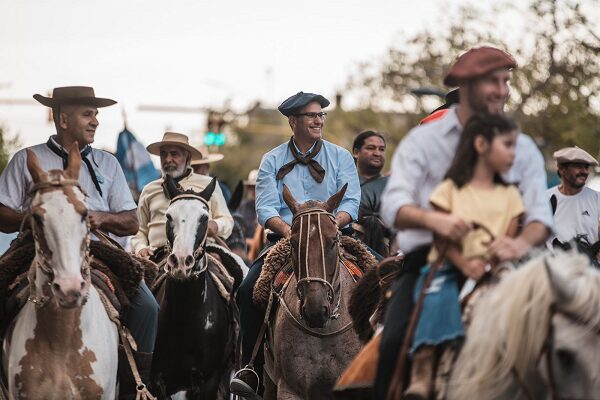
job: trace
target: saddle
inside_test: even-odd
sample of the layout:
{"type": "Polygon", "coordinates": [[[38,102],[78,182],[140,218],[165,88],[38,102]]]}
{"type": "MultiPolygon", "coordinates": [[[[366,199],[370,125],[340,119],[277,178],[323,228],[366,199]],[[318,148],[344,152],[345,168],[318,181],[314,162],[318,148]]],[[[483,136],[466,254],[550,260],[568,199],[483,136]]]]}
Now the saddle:
{"type": "MultiPolygon", "coordinates": [[[[281,239],[271,248],[266,256],[262,271],[256,284],[253,291],[253,300],[256,305],[263,308],[266,307],[272,288],[276,293],[280,294],[293,274],[293,267],[290,261],[291,247],[288,239],[281,239]]],[[[346,236],[341,236],[341,257],[342,263],[355,280],[359,280],[366,272],[374,269],[377,264],[375,257],[369,252],[365,245],[353,238],[346,236]]]]}
{"type": "MultiPolygon", "coordinates": [[[[153,263],[135,258],[126,252],[111,245],[93,240],[90,244],[90,252],[93,257],[91,264],[91,274],[92,284],[106,297],[122,318],[127,308],[137,292],[139,284],[145,274],[150,278],[157,273],[157,268],[153,263]]],[[[31,231],[27,230],[22,232],[0,259],[0,333],[3,334],[11,322],[27,301],[29,288],[27,277],[27,272],[35,255],[35,247],[31,231]]]]}

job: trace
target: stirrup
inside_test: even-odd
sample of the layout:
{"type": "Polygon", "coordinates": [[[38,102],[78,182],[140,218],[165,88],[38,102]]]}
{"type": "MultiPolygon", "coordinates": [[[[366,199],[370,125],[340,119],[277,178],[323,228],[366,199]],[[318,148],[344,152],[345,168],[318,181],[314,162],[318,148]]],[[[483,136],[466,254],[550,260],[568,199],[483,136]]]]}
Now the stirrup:
{"type": "Polygon", "coordinates": [[[260,379],[258,375],[254,370],[254,369],[247,365],[243,368],[237,371],[232,378],[230,382],[230,390],[231,394],[235,395],[248,400],[263,400],[261,396],[258,395],[258,389],[260,385],[260,379]],[[248,383],[238,376],[244,372],[251,372],[256,378],[257,386],[254,390],[248,383]]]}

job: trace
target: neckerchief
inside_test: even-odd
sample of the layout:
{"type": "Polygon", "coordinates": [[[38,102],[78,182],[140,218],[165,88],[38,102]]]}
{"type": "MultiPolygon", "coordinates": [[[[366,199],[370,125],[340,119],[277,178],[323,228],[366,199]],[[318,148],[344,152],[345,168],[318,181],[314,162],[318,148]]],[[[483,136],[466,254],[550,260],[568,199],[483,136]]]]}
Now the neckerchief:
{"type": "MultiPolygon", "coordinates": [[[[181,191],[185,191],[184,190],[179,184],[180,181],[185,178],[189,176],[193,171],[191,168],[188,168],[182,175],[176,178],[173,178],[178,187],[181,191]]],[[[161,187],[162,185],[163,193],[165,194],[166,198],[170,200],[171,198],[166,187],[166,178],[165,180],[163,176],[163,181],[161,187]]]]}
{"type": "MultiPolygon", "coordinates": [[[[93,182],[96,189],[102,198],[103,193],[97,176],[90,161],[87,157],[91,152],[92,150],[91,146],[87,145],[80,151],[82,160],[85,164],[88,170],[93,182]]],[[[63,169],[66,169],[68,164],[68,154],[62,147],[57,145],[50,137],[46,144],[51,151],[63,159],[63,169]]]]}
{"type": "Polygon", "coordinates": [[[301,164],[307,166],[312,177],[320,184],[323,180],[325,175],[325,171],[319,163],[314,158],[320,151],[322,147],[322,140],[320,139],[316,142],[313,151],[309,154],[303,157],[302,158],[294,146],[292,137],[288,144],[289,149],[293,156],[294,160],[282,166],[277,173],[276,180],[282,180],[288,173],[292,171],[296,164],[301,164]]]}

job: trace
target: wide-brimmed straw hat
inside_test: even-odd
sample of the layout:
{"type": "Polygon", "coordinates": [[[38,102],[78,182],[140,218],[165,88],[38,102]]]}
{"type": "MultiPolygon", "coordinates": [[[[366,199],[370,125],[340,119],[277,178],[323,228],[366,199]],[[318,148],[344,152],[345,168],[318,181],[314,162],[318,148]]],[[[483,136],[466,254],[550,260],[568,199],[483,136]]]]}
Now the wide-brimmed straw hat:
{"type": "Polygon", "coordinates": [[[218,161],[223,159],[225,155],[218,153],[209,153],[208,148],[205,146],[199,146],[198,150],[202,153],[203,157],[199,159],[194,159],[191,164],[192,165],[199,165],[206,164],[218,161]]]}
{"type": "Polygon", "coordinates": [[[105,107],[116,104],[117,102],[111,99],[95,97],[94,88],[81,86],[71,86],[67,87],[59,87],[53,89],[52,97],[46,97],[39,94],[34,94],[32,97],[45,106],[53,108],[62,105],[70,105],[77,104],[94,106],[98,108],[105,107]]]}
{"type": "Polygon", "coordinates": [[[160,155],[160,148],[165,145],[171,145],[180,147],[190,152],[192,157],[192,160],[201,159],[203,158],[203,154],[197,149],[193,147],[189,144],[189,139],[187,135],[179,133],[173,132],[165,132],[161,141],[153,143],[147,146],[147,151],[152,154],[156,155],[160,155]]]}
{"type": "Polygon", "coordinates": [[[244,180],[243,183],[244,185],[249,186],[256,186],[257,177],[258,175],[258,170],[256,169],[254,169],[249,172],[249,174],[247,180],[244,180]]]}

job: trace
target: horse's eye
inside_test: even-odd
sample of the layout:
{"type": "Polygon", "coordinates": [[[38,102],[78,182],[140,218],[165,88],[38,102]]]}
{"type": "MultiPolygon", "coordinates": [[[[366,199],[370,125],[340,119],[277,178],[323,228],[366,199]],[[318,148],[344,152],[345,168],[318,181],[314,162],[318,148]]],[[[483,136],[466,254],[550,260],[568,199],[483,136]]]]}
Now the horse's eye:
{"type": "Polygon", "coordinates": [[[84,210],[82,214],[82,218],[81,220],[82,222],[85,221],[88,216],[88,210],[86,210],[88,209],[84,210]]]}
{"type": "Polygon", "coordinates": [[[172,221],[172,218],[170,214],[166,214],[166,217],[169,222],[172,221]]]}
{"type": "Polygon", "coordinates": [[[576,357],[574,352],[568,349],[561,348],[556,350],[556,356],[560,364],[565,368],[570,368],[574,366],[576,357]]]}
{"type": "Polygon", "coordinates": [[[43,225],[43,219],[40,214],[34,213],[32,214],[35,221],[38,225],[43,225]]]}

